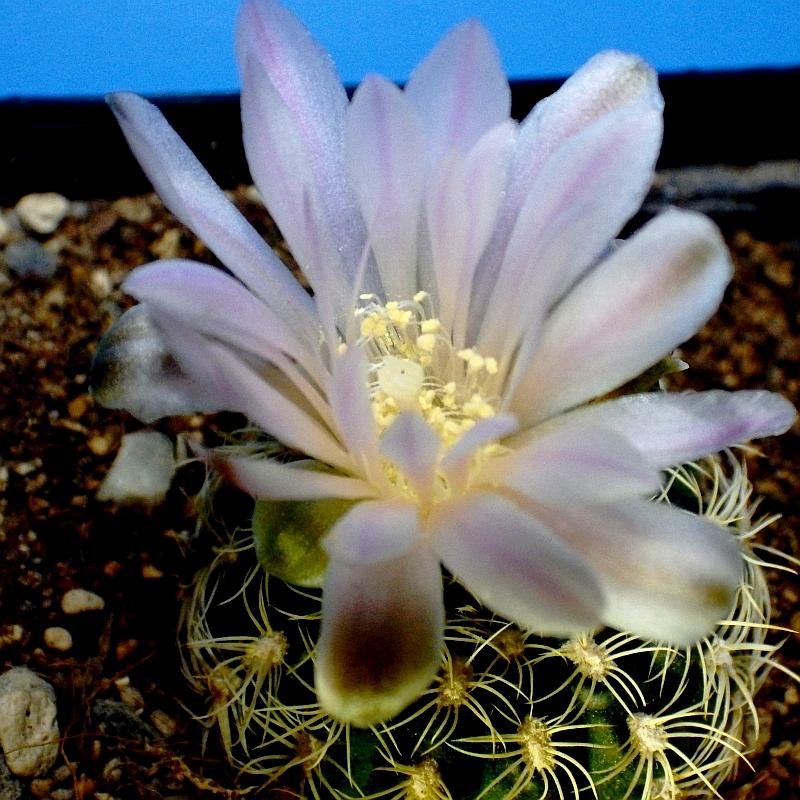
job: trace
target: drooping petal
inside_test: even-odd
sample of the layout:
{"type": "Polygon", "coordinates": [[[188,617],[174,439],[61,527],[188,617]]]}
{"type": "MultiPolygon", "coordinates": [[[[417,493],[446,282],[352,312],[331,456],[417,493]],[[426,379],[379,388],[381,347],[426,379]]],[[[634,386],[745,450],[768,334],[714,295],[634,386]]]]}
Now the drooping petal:
{"type": "Polygon", "coordinates": [[[604,603],[603,594],[587,560],[568,547],[540,522],[509,500],[493,494],[477,492],[453,502],[438,505],[430,521],[431,545],[440,556],[444,564],[483,604],[527,629],[550,635],[567,635],[598,626],[604,603]]]}
{"type": "Polygon", "coordinates": [[[399,501],[369,500],[357,504],[336,523],[323,541],[323,546],[332,559],[361,564],[375,564],[395,559],[408,553],[417,543],[420,526],[418,509],[413,503],[399,501]]]}
{"type": "Polygon", "coordinates": [[[92,362],[91,389],[92,396],[107,408],[125,409],[144,422],[150,423],[162,417],[206,411],[217,411],[226,408],[226,396],[215,393],[208,384],[196,381],[183,371],[170,352],[163,335],[152,319],[146,303],[129,308],[103,336],[92,362]]]}
{"type": "Polygon", "coordinates": [[[231,271],[278,314],[297,332],[316,329],[313,304],[292,275],[214,182],[199,162],[170,126],[156,107],[142,98],[130,93],[118,93],[109,96],[108,101],[134,154],[167,208],[196,233],[231,271]]]}
{"type": "Polygon", "coordinates": [[[494,417],[477,421],[475,425],[464,433],[461,437],[446,453],[442,459],[440,466],[452,493],[457,494],[465,489],[469,476],[470,469],[476,452],[479,448],[517,432],[518,426],[517,419],[510,415],[499,415],[494,417]]]}
{"type": "MultiPolygon", "coordinates": [[[[512,163],[505,202],[501,210],[492,240],[479,267],[473,292],[476,308],[485,309],[495,288],[497,274],[520,211],[541,171],[551,157],[569,140],[590,127],[604,116],[622,108],[636,106],[648,114],[650,109],[663,106],[655,71],[638,57],[615,51],[607,51],[594,57],[565,82],[557,92],[538,103],[522,124],[512,163]]],[[[653,164],[648,171],[621,177],[626,186],[636,187],[635,179],[650,183],[653,164]]],[[[634,164],[640,164],[638,154],[632,153],[631,158],[634,164]]],[[[473,336],[479,328],[473,326],[473,336]]]]}
{"type": "Polygon", "coordinates": [[[704,518],[663,504],[641,500],[630,500],[610,505],[561,507],[546,514],[538,510],[548,524],[591,564],[599,576],[607,602],[603,612],[604,622],[618,629],[630,631],[638,636],[682,646],[691,645],[710,632],[729,611],[742,573],[743,562],[735,536],[704,518]]]}
{"type": "Polygon", "coordinates": [[[431,496],[441,442],[434,431],[419,414],[412,412],[400,412],[384,434],[380,446],[381,453],[398,467],[423,502],[431,496]]]}
{"type": "Polygon", "coordinates": [[[498,457],[489,461],[482,480],[506,487],[536,502],[555,505],[570,505],[580,498],[581,502],[606,502],[623,498],[643,496],[654,493],[660,485],[660,473],[622,434],[587,424],[560,425],[537,436],[535,427],[532,437],[525,446],[513,449],[510,455],[498,457]]]}
{"type": "Polygon", "coordinates": [[[608,114],[564,143],[538,171],[519,213],[498,272],[481,331],[479,346],[488,352],[502,354],[501,343],[512,348],[533,319],[540,319],[570,285],[592,265],[639,207],[650,185],[661,141],[663,125],[661,107],[642,102],[608,114]]]}
{"type": "Polygon", "coordinates": [[[455,347],[463,347],[473,272],[492,233],[494,223],[504,195],[509,157],[516,130],[515,124],[507,120],[483,135],[466,155],[452,150],[437,168],[426,194],[427,227],[438,294],[438,314],[446,330],[454,330],[455,347]]]}
{"type": "Polygon", "coordinates": [[[375,496],[375,488],[361,480],[312,468],[317,462],[297,462],[282,464],[270,459],[236,456],[215,455],[212,462],[221,475],[255,498],[279,500],[310,500],[330,498],[357,499],[375,496]]]}
{"type": "Polygon", "coordinates": [[[558,424],[588,423],[610,428],[625,438],[657,468],[679,465],[754,439],[785,433],[791,426],[798,415],[791,403],[779,394],[759,390],[730,392],[714,391],[673,393],[655,392],[630,395],[583,407],[567,414],[557,420],[558,424]]]}
{"type": "Polygon", "coordinates": [[[412,73],[404,90],[416,112],[423,129],[429,164],[435,166],[449,149],[465,152],[488,130],[509,118],[510,110],[510,90],[502,68],[496,47],[484,27],[476,20],[468,20],[450,31],[412,73]]]}
{"type": "Polygon", "coordinates": [[[339,719],[361,727],[382,722],[399,712],[428,686],[434,677],[441,655],[444,620],[441,571],[437,560],[427,548],[419,547],[398,559],[367,565],[332,559],[326,572],[322,603],[322,625],[316,652],[315,686],[322,709],[339,719]]]}
{"type": "Polygon", "coordinates": [[[717,229],[707,218],[692,212],[669,210],[652,221],[587,276],[558,306],[547,321],[542,338],[509,409],[529,420],[541,419],[608,392],[661,359],[696,332],[717,309],[732,272],[729,254],[717,229]]]}
{"type": "MultiPolygon", "coordinates": [[[[347,97],[328,54],[317,44],[299,20],[287,9],[273,0],[248,0],[242,5],[237,32],[237,54],[242,80],[242,113],[245,150],[254,179],[272,215],[299,263],[304,266],[308,249],[308,223],[303,212],[303,197],[308,195],[319,217],[317,223],[330,231],[331,245],[326,256],[339,271],[344,285],[351,282],[364,241],[363,227],[354,196],[345,177],[343,150],[343,131],[347,97]]],[[[314,286],[317,291],[331,287],[314,286]]]]}
{"type": "Polygon", "coordinates": [[[348,109],[345,128],[345,151],[346,165],[368,230],[369,244],[374,253],[386,300],[400,300],[412,298],[416,290],[417,241],[423,180],[423,152],[421,135],[414,115],[405,96],[397,86],[377,76],[369,76],[359,86],[348,109]]]}

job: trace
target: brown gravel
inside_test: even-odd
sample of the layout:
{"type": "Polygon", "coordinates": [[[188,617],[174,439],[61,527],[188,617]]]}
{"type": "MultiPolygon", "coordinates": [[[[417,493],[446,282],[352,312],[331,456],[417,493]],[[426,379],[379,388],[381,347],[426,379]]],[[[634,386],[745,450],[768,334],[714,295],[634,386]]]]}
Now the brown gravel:
{"type": "MultiPolygon", "coordinates": [[[[185,710],[196,702],[180,679],[175,633],[179,601],[194,570],[208,558],[210,543],[196,536],[190,498],[201,477],[191,469],[181,470],[164,504],[153,511],[100,504],[94,496],[112,461],[122,434],[143,427],[133,417],[95,407],[88,393],[89,366],[99,336],[127,303],[118,288],[128,268],[154,258],[189,257],[214,261],[207,249],[167,214],[154,195],[93,202],[76,207],[53,234],[38,239],[61,260],[53,278],[21,278],[0,266],[0,543],[4,556],[0,572],[0,671],[23,663],[52,683],[57,692],[63,744],[55,770],[23,787],[27,797],[88,798],[235,797],[233,776],[221,763],[212,737],[203,753],[203,731],[185,710]],[[61,597],[72,588],[88,589],[104,599],[106,608],[69,617],[61,611],[61,597]],[[65,628],[73,638],[69,650],[47,645],[46,630],[65,628]]],[[[800,296],[800,242],[762,240],[743,229],[725,231],[736,258],[737,274],[717,317],[682,352],[692,369],[674,379],[677,387],[769,388],[783,393],[800,406],[800,296]]],[[[798,684],[776,669],[757,700],[763,718],[762,737],[751,759],[755,773],[745,768],[724,794],[729,798],[800,798],[800,725],[798,684]]],[[[799,558],[800,484],[797,473],[797,428],[790,435],[761,444],[766,458],[751,458],[750,470],[767,512],[782,512],[783,518],[764,534],[763,541],[799,558]]],[[[800,628],[800,588],[793,575],[770,574],[778,625],[800,628]]],[[[277,234],[248,188],[235,190],[236,202],[272,242],[277,234]]],[[[213,437],[217,420],[195,417],[161,422],[157,429],[213,437]]],[[[800,670],[800,642],[790,635],[778,658],[785,669],[800,670]]]]}

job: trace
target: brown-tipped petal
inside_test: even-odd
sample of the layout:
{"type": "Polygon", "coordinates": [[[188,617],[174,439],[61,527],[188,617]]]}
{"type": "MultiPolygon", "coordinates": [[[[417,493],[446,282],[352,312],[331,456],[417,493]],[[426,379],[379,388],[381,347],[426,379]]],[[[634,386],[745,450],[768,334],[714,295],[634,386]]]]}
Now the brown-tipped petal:
{"type": "Polygon", "coordinates": [[[340,720],[362,727],[388,720],[417,698],[433,679],[440,659],[444,621],[441,572],[438,561],[427,548],[420,546],[400,558],[369,565],[353,564],[337,559],[331,559],[325,578],[322,609],[322,626],[317,649],[315,684],[320,703],[325,711],[340,720]]]}

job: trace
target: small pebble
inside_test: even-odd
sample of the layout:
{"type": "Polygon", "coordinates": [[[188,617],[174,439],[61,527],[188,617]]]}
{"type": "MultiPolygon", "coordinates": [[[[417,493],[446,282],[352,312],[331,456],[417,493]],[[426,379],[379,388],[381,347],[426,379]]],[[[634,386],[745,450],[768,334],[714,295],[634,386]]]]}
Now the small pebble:
{"type": "Polygon", "coordinates": [[[7,242],[11,236],[12,232],[12,227],[4,214],[0,211],[0,244],[3,244],[7,242]]]}
{"type": "Polygon", "coordinates": [[[139,224],[147,224],[152,218],[152,207],[142,198],[125,197],[115,200],[110,207],[121,217],[127,221],[139,224]]]}
{"type": "Polygon", "coordinates": [[[53,790],[50,795],[50,800],[72,800],[74,795],[72,789],[64,787],[53,790]]]}
{"type": "Polygon", "coordinates": [[[70,650],[73,644],[72,635],[68,630],[62,627],[55,626],[46,628],[43,635],[45,644],[51,649],[63,652],[70,650]]]}
{"type": "Polygon", "coordinates": [[[105,602],[103,598],[93,592],[83,589],[78,588],[68,590],[62,597],[61,605],[63,613],[73,615],[89,611],[102,610],[105,606],[105,602]]]}
{"type": "Polygon", "coordinates": [[[51,769],[57,757],[59,749],[59,731],[56,716],[57,712],[54,689],[47,682],[25,667],[15,667],[0,675],[0,707],[4,711],[0,716],[0,748],[4,753],[8,769],[17,776],[26,777],[41,776],[51,769]]]}
{"type": "Polygon", "coordinates": [[[139,503],[148,506],[154,506],[163,500],[169,488],[176,466],[172,442],[163,434],[153,431],[139,431],[122,437],[119,451],[109,472],[97,492],[97,498],[101,501],[114,501],[121,504],[139,503]]]}
{"type": "Polygon", "coordinates": [[[54,232],[65,216],[70,212],[70,202],[62,195],[52,192],[37,194],[29,194],[22,198],[15,207],[15,211],[19,219],[28,229],[41,234],[49,234],[54,232]]]}
{"type": "Polygon", "coordinates": [[[11,242],[5,249],[5,260],[9,269],[20,277],[33,276],[47,279],[52,278],[59,263],[59,257],[54,253],[46,249],[38,242],[28,237],[11,242]]]}

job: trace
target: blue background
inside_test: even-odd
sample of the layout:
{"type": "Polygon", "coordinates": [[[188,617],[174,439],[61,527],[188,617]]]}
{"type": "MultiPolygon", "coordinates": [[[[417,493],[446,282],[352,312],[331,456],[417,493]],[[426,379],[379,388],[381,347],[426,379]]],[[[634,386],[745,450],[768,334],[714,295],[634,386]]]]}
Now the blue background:
{"type": "MultiPolygon", "coordinates": [[[[343,0],[287,0],[318,39],[332,53],[345,83],[355,83],[370,70],[401,81],[448,27],[469,16],[481,17],[497,41],[510,78],[561,77],[571,72],[597,50],[614,47],[640,53],[661,71],[800,65],[800,0],[572,0],[557,2],[512,0],[483,2],[373,0],[359,3],[343,0]]],[[[239,85],[233,58],[233,27],[239,0],[0,0],[0,96],[97,96],[111,90],[128,89],[148,94],[215,93],[235,91],[239,85]]]]}

